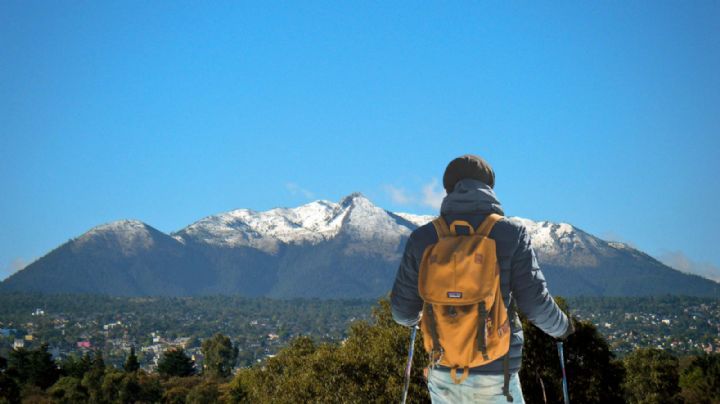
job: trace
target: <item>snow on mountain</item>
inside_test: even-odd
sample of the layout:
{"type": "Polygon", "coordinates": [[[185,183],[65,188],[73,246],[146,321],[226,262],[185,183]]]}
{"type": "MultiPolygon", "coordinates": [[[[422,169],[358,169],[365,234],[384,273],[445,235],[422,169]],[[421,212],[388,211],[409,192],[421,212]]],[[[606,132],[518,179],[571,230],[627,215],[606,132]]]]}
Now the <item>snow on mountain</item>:
{"type": "Polygon", "coordinates": [[[207,217],[173,234],[175,238],[182,242],[192,241],[205,244],[226,247],[248,246],[268,252],[273,252],[277,251],[279,243],[300,243],[305,242],[316,243],[333,237],[338,233],[342,219],[337,204],[320,200],[295,208],[277,208],[262,212],[245,209],[239,209],[207,217]]]}
{"type": "Polygon", "coordinates": [[[119,247],[122,251],[127,252],[141,250],[147,250],[153,247],[155,241],[152,232],[154,229],[142,222],[137,220],[119,220],[94,227],[89,231],[74,239],[76,246],[80,247],[88,243],[101,241],[113,243],[119,247]]]}
{"type": "MultiPolygon", "coordinates": [[[[375,205],[361,193],[354,193],[344,198],[338,203],[322,200],[316,201],[294,208],[277,208],[260,212],[247,209],[239,209],[207,217],[173,234],[174,238],[184,243],[190,242],[223,247],[252,247],[272,254],[276,253],[281,244],[316,244],[342,235],[356,242],[347,244],[344,249],[349,253],[379,249],[379,253],[391,258],[398,254],[394,248],[416,227],[422,226],[432,220],[435,216],[404,213],[391,213],[375,205]]],[[[596,251],[610,245],[566,223],[536,222],[526,218],[510,217],[509,219],[523,224],[529,232],[533,246],[546,262],[594,265],[596,251]]]]}
{"type": "Polygon", "coordinates": [[[533,248],[545,263],[572,265],[594,266],[598,264],[598,257],[606,256],[614,252],[606,242],[583,231],[567,223],[555,223],[547,221],[540,221],[536,222],[529,219],[518,217],[509,217],[509,219],[525,226],[530,236],[533,248]]]}
{"type": "MultiPolygon", "coordinates": [[[[556,223],[545,221],[540,221],[536,222],[529,219],[518,217],[510,217],[509,219],[525,226],[531,238],[532,242],[533,248],[542,250],[546,253],[554,255],[558,254],[565,250],[574,246],[584,247],[588,237],[582,237],[578,230],[571,225],[566,223],[556,223]]],[[[585,236],[593,237],[586,234],[585,236]]]]}
{"type": "Polygon", "coordinates": [[[430,215],[419,215],[401,212],[395,212],[394,214],[401,217],[411,223],[419,227],[435,219],[436,216],[430,215]]]}
{"type": "Polygon", "coordinates": [[[369,254],[378,254],[384,256],[387,260],[399,259],[399,252],[397,248],[412,231],[405,223],[400,222],[389,212],[375,205],[368,199],[360,193],[354,193],[343,199],[340,203],[339,208],[344,214],[340,234],[353,240],[344,247],[346,254],[360,253],[369,254]]]}
{"type": "MultiPolygon", "coordinates": [[[[543,257],[543,261],[555,263],[566,263],[571,260],[578,263],[593,265],[596,261],[594,257],[598,250],[608,246],[617,249],[632,249],[621,243],[607,243],[567,223],[556,223],[545,221],[535,221],[520,217],[508,217],[508,219],[525,226],[530,236],[532,245],[536,252],[543,257]]],[[[436,216],[428,215],[417,215],[399,212],[394,214],[419,227],[433,220],[436,216]]]]}
{"type": "MultiPolygon", "coordinates": [[[[224,248],[249,247],[271,254],[277,254],[281,245],[315,245],[339,237],[346,239],[340,248],[345,254],[378,255],[389,261],[398,259],[401,252],[398,248],[413,229],[431,221],[435,216],[389,212],[375,205],[361,193],[352,193],[338,203],[322,200],[315,201],[295,208],[277,208],[260,212],[248,209],[239,209],[206,217],[171,235],[173,239],[185,244],[192,243],[224,248]]],[[[621,251],[636,253],[636,249],[621,243],[607,242],[591,235],[567,223],[555,223],[547,221],[535,221],[520,217],[507,217],[512,221],[522,224],[527,229],[538,258],[545,264],[592,267],[597,266],[601,258],[615,255],[621,251]]],[[[75,240],[78,246],[91,241],[103,240],[117,246],[124,253],[151,249],[156,242],[157,234],[153,237],[152,231],[163,234],[138,220],[121,220],[95,227],[75,240]]]]}
{"type": "Polygon", "coordinates": [[[609,246],[618,250],[625,250],[634,249],[634,248],[625,243],[613,241],[609,241],[608,244],[609,246]]]}
{"type": "MultiPolygon", "coordinates": [[[[375,205],[361,193],[352,193],[338,203],[322,200],[315,201],[295,208],[277,208],[260,212],[248,209],[239,209],[206,217],[173,234],[174,239],[184,244],[189,242],[225,248],[250,247],[272,254],[277,254],[281,245],[315,245],[341,236],[353,242],[343,243],[342,250],[347,254],[377,254],[388,260],[398,259],[400,252],[397,248],[413,229],[431,221],[435,216],[389,212],[375,205]]],[[[622,243],[603,241],[567,223],[555,223],[547,221],[535,221],[520,217],[507,217],[512,221],[522,224],[527,229],[538,258],[544,263],[567,266],[597,266],[600,258],[612,256],[622,251],[636,253],[635,249],[622,243]]],[[[104,240],[118,246],[124,252],[151,249],[156,241],[152,233],[158,231],[138,220],[120,220],[95,227],[75,240],[78,246],[91,241],[104,240]]]]}
{"type": "Polygon", "coordinates": [[[173,234],[176,239],[184,243],[191,242],[227,247],[249,246],[270,253],[275,253],[281,243],[290,244],[315,244],[336,237],[341,233],[354,240],[397,244],[402,236],[407,236],[411,230],[396,221],[383,209],[376,206],[361,194],[355,193],[346,197],[339,203],[320,200],[295,208],[277,208],[261,212],[245,209],[240,209],[207,217],[173,234]]]}
{"type": "MultiPolygon", "coordinates": [[[[543,262],[557,264],[595,266],[598,262],[597,257],[611,255],[615,250],[634,250],[630,247],[621,243],[608,243],[581,230],[567,223],[555,223],[547,221],[535,221],[520,217],[507,217],[511,221],[524,225],[531,239],[531,243],[537,254],[542,257],[543,262]]],[[[416,215],[405,213],[394,213],[415,225],[421,226],[433,220],[435,216],[425,215],[416,215]]]]}
{"type": "Polygon", "coordinates": [[[385,210],[373,204],[371,201],[361,194],[355,193],[343,199],[340,204],[340,209],[347,212],[344,216],[342,226],[343,232],[351,236],[355,239],[387,241],[388,237],[392,238],[396,242],[399,236],[408,236],[410,232],[409,228],[399,223],[385,210]]]}

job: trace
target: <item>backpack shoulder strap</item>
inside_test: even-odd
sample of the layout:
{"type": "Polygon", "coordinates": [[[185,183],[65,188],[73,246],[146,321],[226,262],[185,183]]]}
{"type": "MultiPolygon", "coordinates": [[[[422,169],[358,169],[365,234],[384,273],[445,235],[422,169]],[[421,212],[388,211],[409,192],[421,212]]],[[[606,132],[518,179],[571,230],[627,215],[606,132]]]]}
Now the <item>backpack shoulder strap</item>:
{"type": "Polygon", "coordinates": [[[474,234],[485,236],[483,237],[488,237],[488,236],[496,222],[503,218],[501,215],[494,213],[488,215],[478,228],[474,234]]]}
{"type": "Polygon", "coordinates": [[[438,216],[437,218],[432,221],[438,236],[438,238],[442,238],[450,236],[450,229],[449,229],[447,224],[443,218],[441,217],[443,216],[438,216]]]}

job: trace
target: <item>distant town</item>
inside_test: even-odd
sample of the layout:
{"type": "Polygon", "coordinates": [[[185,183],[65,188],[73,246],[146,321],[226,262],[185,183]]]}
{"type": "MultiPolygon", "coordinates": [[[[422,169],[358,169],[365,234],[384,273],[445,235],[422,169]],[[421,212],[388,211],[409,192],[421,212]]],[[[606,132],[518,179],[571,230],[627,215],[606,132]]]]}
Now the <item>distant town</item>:
{"type": "Polygon", "coordinates": [[[677,355],[695,354],[701,352],[720,352],[720,299],[710,299],[669,296],[650,298],[577,298],[570,300],[571,312],[580,319],[591,321],[606,338],[612,350],[620,356],[639,348],[651,347],[670,351],[677,355]]]}
{"type": "Polygon", "coordinates": [[[201,341],[218,332],[230,337],[239,350],[237,367],[246,367],[272,356],[295,336],[308,335],[319,341],[331,342],[345,339],[349,322],[369,318],[373,302],[361,300],[289,300],[251,299],[224,296],[175,298],[123,298],[87,295],[21,295],[0,295],[0,356],[7,357],[11,348],[32,348],[46,342],[53,358],[60,359],[73,354],[80,356],[88,352],[102,350],[106,362],[121,367],[133,346],[142,369],[154,371],[162,353],[172,347],[183,347],[198,368],[202,367],[201,341]]]}
{"type": "MultiPolygon", "coordinates": [[[[291,300],[253,299],[223,296],[191,297],[126,298],[86,295],[15,295],[0,295],[0,355],[6,357],[11,349],[35,347],[45,343],[56,360],[101,349],[107,362],[120,367],[134,346],[141,368],[153,372],[156,368],[161,354],[172,347],[183,347],[198,368],[202,367],[201,341],[218,332],[230,337],[239,350],[238,368],[250,366],[274,355],[295,336],[308,335],[320,342],[338,342],[346,338],[350,323],[357,320],[368,320],[375,301],[361,300],[291,300]]],[[[621,357],[639,347],[656,347],[682,356],[702,352],[720,352],[720,300],[669,296],[657,298],[575,298],[566,300],[571,313],[580,319],[592,322],[606,339],[615,353],[621,357]]]]}

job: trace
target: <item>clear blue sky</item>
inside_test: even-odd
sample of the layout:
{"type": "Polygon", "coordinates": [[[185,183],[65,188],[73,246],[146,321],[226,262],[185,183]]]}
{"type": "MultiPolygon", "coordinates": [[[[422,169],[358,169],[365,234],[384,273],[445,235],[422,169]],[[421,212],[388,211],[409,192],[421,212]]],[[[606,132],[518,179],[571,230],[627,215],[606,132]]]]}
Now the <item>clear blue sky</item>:
{"type": "Polygon", "coordinates": [[[207,215],[242,207],[262,210],[278,206],[295,206],[314,199],[336,200],[353,191],[363,192],[377,204],[391,210],[431,214],[444,167],[455,156],[469,152],[485,156],[496,169],[498,194],[509,215],[568,222],[599,236],[628,242],[653,255],[670,254],[711,270],[720,266],[718,239],[720,187],[720,2],[672,1],[527,3],[429,2],[222,2],[118,1],[0,1],[0,278],[97,224],[133,217],[169,233],[207,215]]]}

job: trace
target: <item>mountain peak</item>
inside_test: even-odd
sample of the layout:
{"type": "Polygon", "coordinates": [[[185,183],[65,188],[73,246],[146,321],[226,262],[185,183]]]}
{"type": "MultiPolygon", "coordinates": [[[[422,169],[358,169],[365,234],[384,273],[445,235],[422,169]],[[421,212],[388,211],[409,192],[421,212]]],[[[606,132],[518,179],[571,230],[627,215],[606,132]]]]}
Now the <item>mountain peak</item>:
{"type": "Polygon", "coordinates": [[[344,208],[353,205],[364,204],[368,204],[368,203],[372,205],[372,203],[365,195],[360,192],[354,192],[343,198],[340,202],[340,206],[344,208]]]}
{"type": "Polygon", "coordinates": [[[141,221],[130,219],[122,219],[97,226],[73,240],[81,245],[91,242],[97,242],[104,241],[119,245],[123,250],[127,250],[137,248],[150,248],[154,243],[152,231],[156,231],[148,225],[141,221]]]}
{"type": "Polygon", "coordinates": [[[81,236],[111,233],[144,233],[149,231],[150,226],[141,221],[133,219],[121,219],[100,225],[99,225],[92,228],[87,232],[81,236]]]}

